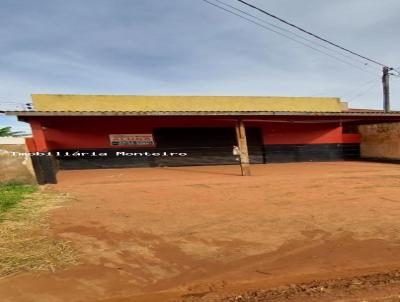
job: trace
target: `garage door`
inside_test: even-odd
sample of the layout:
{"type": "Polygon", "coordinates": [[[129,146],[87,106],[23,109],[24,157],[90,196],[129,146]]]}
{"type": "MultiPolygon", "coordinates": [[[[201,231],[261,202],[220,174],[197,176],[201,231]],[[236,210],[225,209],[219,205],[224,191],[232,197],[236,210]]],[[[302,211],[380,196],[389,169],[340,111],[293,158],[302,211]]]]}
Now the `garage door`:
{"type": "MultiPolygon", "coordinates": [[[[199,165],[222,164],[233,164],[238,163],[232,153],[232,148],[236,143],[235,132],[234,128],[228,128],[217,127],[213,128],[163,128],[155,129],[154,133],[158,148],[172,150],[179,152],[189,153],[186,158],[165,158],[161,164],[182,166],[183,165],[199,165]]],[[[263,163],[263,156],[261,138],[261,132],[259,128],[247,128],[247,136],[251,163],[263,163]]]]}
{"type": "MultiPolygon", "coordinates": [[[[236,143],[234,127],[205,127],[203,128],[195,127],[193,128],[155,128],[153,133],[157,148],[131,148],[99,150],[88,150],[86,151],[107,152],[110,156],[106,158],[101,158],[97,157],[91,158],[60,158],[59,160],[61,169],[113,168],[130,167],[184,166],[201,165],[214,165],[237,164],[238,162],[232,154],[232,148],[236,143]],[[128,153],[146,154],[144,152],[162,154],[174,154],[174,156],[143,156],[125,157],[111,156],[120,151],[128,153]]],[[[260,128],[250,128],[246,129],[251,163],[263,163],[264,161],[260,128]]]]}

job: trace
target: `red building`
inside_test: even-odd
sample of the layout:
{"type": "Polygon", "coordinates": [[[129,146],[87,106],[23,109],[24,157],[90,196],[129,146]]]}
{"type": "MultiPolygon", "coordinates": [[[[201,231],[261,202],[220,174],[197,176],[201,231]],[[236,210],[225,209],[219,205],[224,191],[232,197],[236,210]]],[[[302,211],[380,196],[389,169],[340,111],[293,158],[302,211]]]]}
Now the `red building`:
{"type": "Polygon", "coordinates": [[[357,125],[400,120],[400,114],[375,111],[349,110],[340,100],[332,98],[277,98],[239,97],[161,97],[115,96],[51,95],[34,95],[33,99],[35,111],[7,112],[18,116],[19,120],[27,122],[31,125],[33,137],[26,140],[30,152],[51,152],[51,156],[33,156],[33,162],[39,183],[55,183],[57,169],[72,169],[198,165],[237,164],[239,160],[232,153],[233,146],[240,145],[242,161],[246,161],[247,153],[250,163],[270,163],[279,162],[355,160],[360,159],[360,143],[362,139],[357,131],[357,125]],[[240,125],[246,133],[244,141],[240,140],[240,125]]]}

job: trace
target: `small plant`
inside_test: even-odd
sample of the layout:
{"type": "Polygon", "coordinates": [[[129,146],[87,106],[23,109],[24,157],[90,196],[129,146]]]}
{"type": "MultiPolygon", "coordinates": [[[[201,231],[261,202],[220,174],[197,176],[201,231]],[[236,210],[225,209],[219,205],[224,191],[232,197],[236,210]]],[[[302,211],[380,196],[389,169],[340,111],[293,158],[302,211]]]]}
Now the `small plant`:
{"type": "Polygon", "coordinates": [[[14,183],[9,183],[5,184],[0,184],[0,222],[3,213],[4,213],[16,205],[20,201],[27,197],[30,194],[36,191],[36,187],[31,185],[25,185],[14,183]]]}

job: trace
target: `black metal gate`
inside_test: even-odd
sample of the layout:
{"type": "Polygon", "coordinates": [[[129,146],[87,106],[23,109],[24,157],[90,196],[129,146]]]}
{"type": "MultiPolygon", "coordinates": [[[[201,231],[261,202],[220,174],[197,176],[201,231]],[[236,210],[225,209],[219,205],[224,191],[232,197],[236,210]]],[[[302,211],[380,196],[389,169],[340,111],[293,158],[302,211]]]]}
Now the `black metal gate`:
{"type": "MultiPolygon", "coordinates": [[[[89,153],[108,153],[107,157],[94,156],[74,157],[59,157],[60,169],[80,169],[103,168],[178,166],[221,165],[229,165],[238,163],[235,157],[232,153],[233,147],[236,143],[235,130],[233,127],[192,127],[188,128],[156,128],[153,133],[157,148],[114,148],[102,149],[80,150],[89,153]],[[120,156],[121,152],[129,156],[120,156]]],[[[250,127],[246,129],[250,158],[250,163],[264,163],[264,156],[261,133],[261,129],[250,127]]],[[[67,150],[56,150],[62,152],[67,150]]]]}

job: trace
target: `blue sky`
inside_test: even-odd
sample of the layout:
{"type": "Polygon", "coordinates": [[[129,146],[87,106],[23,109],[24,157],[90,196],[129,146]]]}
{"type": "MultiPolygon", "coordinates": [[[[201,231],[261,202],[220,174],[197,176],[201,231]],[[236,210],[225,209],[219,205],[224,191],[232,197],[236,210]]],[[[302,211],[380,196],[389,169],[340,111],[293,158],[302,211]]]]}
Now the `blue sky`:
{"type": "MultiPolygon", "coordinates": [[[[67,1],[53,0],[0,0],[0,67],[0,108],[12,109],[15,103],[29,103],[31,93],[129,94],[150,95],[227,95],[306,96],[340,96],[353,107],[370,108],[381,108],[380,68],[355,63],[367,72],[349,66],[215,8],[200,0],[128,0],[71,0],[67,1]]],[[[398,33],[400,4],[399,0],[339,0],[331,1],[309,0],[247,0],[314,32],[394,67],[400,66],[397,49],[400,42],[398,33]]],[[[394,109],[400,109],[400,78],[392,78],[392,101],[394,109]]],[[[24,123],[16,123],[14,119],[0,116],[0,126],[11,125],[17,129],[26,129],[24,123]]],[[[251,12],[235,0],[221,0],[251,12]]],[[[267,17],[256,14],[267,21],[280,25],[267,17]]]]}

